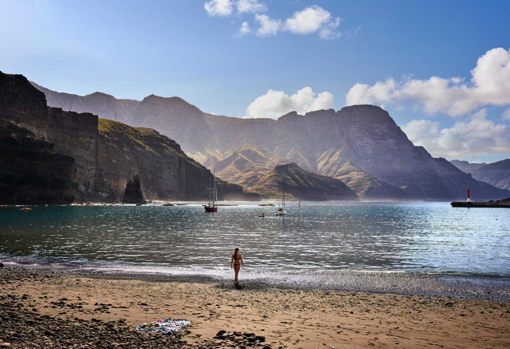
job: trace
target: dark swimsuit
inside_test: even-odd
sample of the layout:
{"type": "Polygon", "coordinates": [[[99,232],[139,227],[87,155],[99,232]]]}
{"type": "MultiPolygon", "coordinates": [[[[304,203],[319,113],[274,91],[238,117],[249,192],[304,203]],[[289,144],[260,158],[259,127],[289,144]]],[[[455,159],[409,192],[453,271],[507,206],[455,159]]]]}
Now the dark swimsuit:
{"type": "Polygon", "coordinates": [[[240,265],[239,258],[236,259],[234,256],[234,264],[233,262],[234,267],[239,267],[240,265]]]}

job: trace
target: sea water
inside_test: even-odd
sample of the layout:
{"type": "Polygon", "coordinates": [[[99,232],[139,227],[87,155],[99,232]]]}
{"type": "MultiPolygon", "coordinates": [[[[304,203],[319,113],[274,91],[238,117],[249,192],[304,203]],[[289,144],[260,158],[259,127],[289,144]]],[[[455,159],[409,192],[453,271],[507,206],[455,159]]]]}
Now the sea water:
{"type": "Polygon", "coordinates": [[[202,275],[220,279],[230,279],[230,259],[235,247],[239,247],[246,265],[242,273],[246,278],[289,285],[306,284],[311,287],[326,287],[350,289],[352,285],[361,282],[370,283],[372,290],[381,278],[383,290],[394,276],[451,276],[457,280],[497,283],[510,287],[510,212],[502,208],[451,208],[448,203],[352,202],[300,202],[287,203],[287,217],[275,217],[273,207],[261,207],[256,203],[239,202],[220,207],[217,213],[206,213],[200,203],[190,203],[171,207],[159,205],[133,206],[65,206],[35,207],[30,211],[21,211],[16,207],[0,208],[0,256],[5,262],[38,264],[107,272],[123,272],[166,275],[202,275]],[[263,211],[265,218],[256,217],[263,211]]]}

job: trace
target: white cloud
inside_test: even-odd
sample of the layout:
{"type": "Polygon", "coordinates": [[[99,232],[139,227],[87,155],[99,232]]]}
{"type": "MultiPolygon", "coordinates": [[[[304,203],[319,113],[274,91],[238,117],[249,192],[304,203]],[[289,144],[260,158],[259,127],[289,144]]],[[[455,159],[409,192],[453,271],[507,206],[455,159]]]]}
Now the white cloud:
{"type": "Polygon", "coordinates": [[[401,128],[412,142],[418,146],[422,146],[435,157],[445,157],[450,159],[471,156],[481,156],[501,154],[506,154],[510,153],[510,128],[502,124],[496,124],[492,121],[486,118],[487,114],[486,110],[483,109],[474,114],[467,121],[457,121],[453,127],[440,129],[440,122],[433,122],[429,120],[413,120],[401,128]]]}
{"type": "Polygon", "coordinates": [[[294,94],[290,96],[281,91],[270,90],[265,94],[255,99],[247,108],[247,116],[255,118],[277,118],[292,111],[295,111],[300,114],[304,114],[311,111],[334,108],[333,95],[329,92],[324,92],[317,94],[309,87],[305,87],[294,94]]]}
{"type": "Polygon", "coordinates": [[[392,79],[389,79],[383,82],[379,81],[373,86],[358,83],[351,88],[347,94],[346,99],[346,105],[367,104],[371,104],[375,101],[387,102],[394,99],[395,90],[397,87],[396,81],[392,79]]]}
{"type": "Polygon", "coordinates": [[[320,6],[315,5],[306,8],[301,11],[295,12],[292,17],[286,20],[284,29],[296,34],[311,34],[319,31],[320,38],[332,38],[339,37],[340,33],[336,30],[340,24],[340,17],[333,18],[331,14],[320,6]]]}
{"type": "Polygon", "coordinates": [[[505,120],[510,120],[510,108],[508,108],[502,115],[502,119],[505,120]]]}
{"type": "Polygon", "coordinates": [[[259,22],[260,26],[256,33],[259,36],[272,36],[276,35],[279,30],[281,29],[282,25],[281,20],[276,20],[272,19],[266,15],[255,14],[255,21],[259,22]]]}
{"type": "Polygon", "coordinates": [[[241,37],[248,34],[251,34],[252,32],[249,26],[248,22],[244,21],[246,22],[243,22],[237,34],[237,37],[241,37]]]}
{"type": "Polygon", "coordinates": [[[341,34],[337,29],[340,24],[341,19],[337,17],[332,20],[322,27],[319,33],[319,36],[324,39],[334,39],[338,38],[342,35],[341,34]]]}
{"type": "Polygon", "coordinates": [[[205,9],[209,15],[210,16],[224,16],[222,17],[228,16],[232,14],[233,8],[233,4],[231,0],[212,0],[205,3],[204,6],[205,9]]]}
{"type": "Polygon", "coordinates": [[[261,3],[257,0],[238,0],[236,4],[238,13],[258,13],[267,11],[267,7],[265,3],[261,3]]]}
{"type": "Polygon", "coordinates": [[[382,103],[401,105],[407,103],[411,103],[421,108],[428,114],[445,113],[451,116],[458,116],[467,114],[485,105],[510,105],[510,52],[502,48],[495,48],[487,52],[478,59],[476,67],[471,71],[472,78],[470,82],[466,83],[459,77],[448,78],[432,77],[427,80],[410,79],[398,84],[393,78],[378,82],[372,86],[358,83],[351,88],[346,97],[346,105],[382,103]]]}

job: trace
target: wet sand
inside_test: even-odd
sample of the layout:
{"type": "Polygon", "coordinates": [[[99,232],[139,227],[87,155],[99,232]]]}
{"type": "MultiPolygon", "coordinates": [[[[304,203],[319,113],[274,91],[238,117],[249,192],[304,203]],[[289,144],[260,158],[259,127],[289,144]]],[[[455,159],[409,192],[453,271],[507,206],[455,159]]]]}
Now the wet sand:
{"type": "MultiPolygon", "coordinates": [[[[181,338],[190,345],[204,346],[204,341],[211,339],[221,330],[229,332],[250,332],[265,336],[264,346],[296,348],[420,348],[429,347],[452,348],[510,348],[510,303],[506,302],[383,294],[316,290],[287,289],[270,287],[261,283],[248,283],[242,291],[234,290],[231,284],[222,282],[210,283],[168,282],[99,278],[88,276],[59,274],[45,271],[24,271],[19,268],[8,267],[0,270],[0,296],[26,298],[19,310],[37,319],[46,315],[61,321],[120,321],[131,329],[144,322],[170,317],[187,319],[192,322],[181,338]]],[[[22,347],[22,338],[15,341],[10,337],[12,347],[22,347]]],[[[232,343],[217,342],[216,346],[231,347],[232,343]]],[[[2,336],[5,331],[0,333],[0,343],[7,342],[2,336]]]]}

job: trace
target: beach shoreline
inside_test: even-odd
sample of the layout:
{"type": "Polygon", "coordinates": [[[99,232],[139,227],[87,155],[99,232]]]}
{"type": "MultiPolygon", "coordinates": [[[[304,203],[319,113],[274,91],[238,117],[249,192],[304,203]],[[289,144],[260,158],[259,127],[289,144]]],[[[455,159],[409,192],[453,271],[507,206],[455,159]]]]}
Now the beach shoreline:
{"type": "MultiPolygon", "coordinates": [[[[494,275],[422,273],[400,271],[354,270],[343,269],[333,270],[273,270],[245,267],[241,274],[242,281],[255,285],[286,289],[358,292],[381,294],[393,294],[405,296],[440,297],[456,299],[467,299],[497,301],[510,301],[510,277],[494,275]]],[[[227,267],[215,268],[174,267],[159,265],[139,265],[127,263],[116,263],[76,261],[52,261],[34,257],[11,257],[0,254],[0,260],[11,268],[39,272],[47,272],[103,279],[155,282],[182,282],[212,284],[228,282],[232,279],[232,270],[227,267]]]]}
{"type": "MultiPolygon", "coordinates": [[[[126,340],[135,343],[142,334],[134,333],[134,328],[142,323],[170,317],[188,319],[192,323],[175,340],[181,342],[164,345],[180,347],[192,346],[229,347],[233,344],[240,346],[242,342],[230,343],[214,338],[219,331],[253,333],[264,336],[266,341],[261,346],[307,348],[355,347],[364,348],[383,347],[408,348],[434,346],[445,348],[472,347],[505,348],[510,346],[510,302],[498,301],[356,292],[274,287],[263,283],[245,283],[246,288],[241,291],[234,290],[232,282],[208,280],[201,282],[186,280],[153,280],[105,275],[82,275],[9,265],[0,270],[1,300],[14,298],[23,305],[17,308],[28,321],[37,322],[45,316],[62,323],[72,323],[78,326],[105,324],[123,325],[126,340]]],[[[20,332],[19,328],[6,328],[0,337],[0,342],[8,343],[15,348],[27,347],[28,338],[13,337],[12,333],[20,332]]],[[[54,332],[54,337],[41,334],[40,340],[57,344],[60,332],[54,332]]],[[[104,339],[108,341],[110,334],[104,331],[104,339]]]]}

